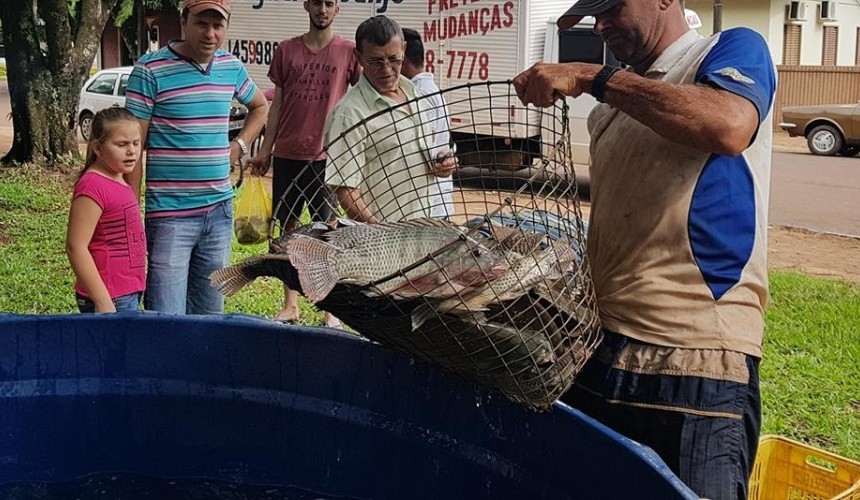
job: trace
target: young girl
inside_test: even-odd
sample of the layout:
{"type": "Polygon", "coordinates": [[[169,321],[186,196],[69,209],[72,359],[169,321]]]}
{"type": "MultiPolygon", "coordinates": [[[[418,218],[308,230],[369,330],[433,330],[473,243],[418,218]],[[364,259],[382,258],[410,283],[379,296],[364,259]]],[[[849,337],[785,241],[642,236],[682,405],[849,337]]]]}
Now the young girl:
{"type": "Polygon", "coordinates": [[[75,185],[69,217],[66,245],[66,251],[76,278],[75,288],[78,307],[82,313],[89,312],[103,313],[121,310],[138,310],[145,283],[146,242],[139,203],[123,176],[133,171],[141,152],[141,130],[136,118],[125,108],[111,107],[98,112],[93,119],[91,140],[88,145],[85,165],[75,185]]]}

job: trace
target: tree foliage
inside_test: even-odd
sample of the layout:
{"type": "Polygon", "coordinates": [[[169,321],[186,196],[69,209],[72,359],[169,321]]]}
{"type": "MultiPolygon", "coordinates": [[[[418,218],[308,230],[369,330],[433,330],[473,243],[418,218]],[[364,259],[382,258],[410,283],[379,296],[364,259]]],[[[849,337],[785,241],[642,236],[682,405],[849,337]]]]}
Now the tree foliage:
{"type": "Polygon", "coordinates": [[[88,74],[98,49],[101,35],[117,0],[1,0],[0,5],[0,23],[8,28],[1,33],[6,48],[7,76],[11,103],[13,127],[15,131],[12,148],[0,161],[4,163],[15,161],[20,162],[42,161],[52,163],[71,154],[78,154],[74,131],[69,125],[73,122],[79,91],[88,74]]]}
{"type": "Polygon", "coordinates": [[[127,54],[131,55],[133,59],[142,53],[140,49],[143,28],[140,19],[141,8],[145,12],[178,12],[183,0],[119,0],[116,5],[111,16],[112,24],[118,28],[122,44],[127,54]]]}
{"type": "Polygon", "coordinates": [[[147,11],[162,11],[179,10],[183,0],[120,0],[117,5],[114,16],[114,26],[119,27],[128,20],[135,13],[136,9],[142,7],[147,11]]]}

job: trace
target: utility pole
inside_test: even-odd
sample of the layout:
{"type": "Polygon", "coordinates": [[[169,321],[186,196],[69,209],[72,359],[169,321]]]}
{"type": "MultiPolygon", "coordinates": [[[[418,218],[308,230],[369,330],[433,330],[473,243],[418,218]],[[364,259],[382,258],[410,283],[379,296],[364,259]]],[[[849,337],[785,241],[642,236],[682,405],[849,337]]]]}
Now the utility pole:
{"type": "Polygon", "coordinates": [[[721,32],[722,28],[722,0],[714,0],[713,13],[713,33],[717,33],[721,32]]]}

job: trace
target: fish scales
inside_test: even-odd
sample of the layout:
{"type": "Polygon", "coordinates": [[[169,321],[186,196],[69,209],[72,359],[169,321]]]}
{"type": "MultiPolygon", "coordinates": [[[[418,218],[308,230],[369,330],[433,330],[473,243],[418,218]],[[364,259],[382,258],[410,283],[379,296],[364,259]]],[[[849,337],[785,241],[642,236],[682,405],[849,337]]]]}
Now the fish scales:
{"type": "Polygon", "coordinates": [[[516,299],[529,291],[532,287],[545,280],[559,278],[575,264],[577,256],[567,239],[551,241],[546,249],[535,251],[527,255],[520,255],[515,252],[508,252],[509,269],[494,280],[488,280],[484,285],[476,287],[470,292],[455,295],[435,305],[428,304],[418,308],[413,313],[413,329],[417,329],[430,317],[436,314],[451,314],[462,315],[485,310],[489,304],[516,299]]]}
{"type": "Polygon", "coordinates": [[[455,289],[449,286],[449,280],[460,286],[468,286],[497,277],[507,270],[503,253],[492,251],[473,238],[466,236],[457,226],[445,221],[429,219],[346,227],[325,233],[326,242],[304,237],[292,238],[287,245],[287,252],[298,271],[305,295],[312,301],[320,301],[339,282],[367,285],[373,284],[379,293],[385,294],[417,288],[413,293],[433,293],[432,285],[436,284],[440,290],[449,290],[441,295],[453,293],[455,289]],[[438,273],[434,281],[424,279],[433,273],[438,273]],[[410,285],[423,279],[420,289],[410,285]]]}

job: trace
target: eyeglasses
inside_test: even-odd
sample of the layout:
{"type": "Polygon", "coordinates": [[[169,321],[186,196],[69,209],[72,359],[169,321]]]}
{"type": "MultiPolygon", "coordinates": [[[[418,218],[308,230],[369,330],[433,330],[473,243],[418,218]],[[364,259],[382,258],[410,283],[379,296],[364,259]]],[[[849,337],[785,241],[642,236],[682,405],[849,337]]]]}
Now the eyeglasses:
{"type": "Polygon", "coordinates": [[[376,69],[382,69],[386,66],[393,68],[400,66],[404,60],[404,56],[397,56],[384,59],[383,58],[367,59],[365,61],[366,64],[376,69]]]}

